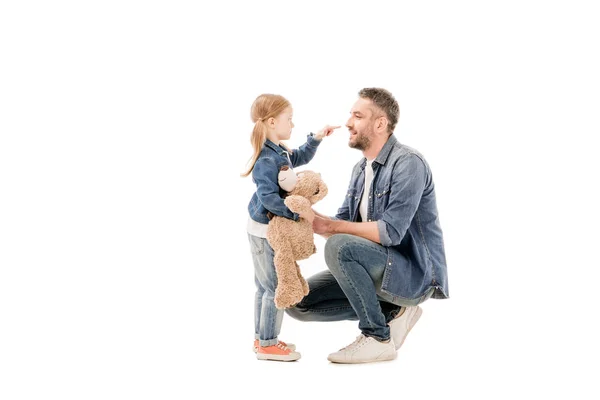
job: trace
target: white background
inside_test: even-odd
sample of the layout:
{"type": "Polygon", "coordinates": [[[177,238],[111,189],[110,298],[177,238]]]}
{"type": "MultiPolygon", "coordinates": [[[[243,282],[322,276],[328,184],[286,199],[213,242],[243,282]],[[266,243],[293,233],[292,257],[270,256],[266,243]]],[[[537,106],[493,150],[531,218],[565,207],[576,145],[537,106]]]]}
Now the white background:
{"type": "MultiPolygon", "coordinates": [[[[591,1],[303,2],[161,2],[155,1],[51,2],[3,1],[0,12],[0,399],[191,399],[240,395],[252,398],[457,398],[592,397],[597,376],[598,332],[598,159],[596,151],[599,106],[598,15],[591,1]],[[292,102],[296,126],[289,144],[296,147],[325,124],[344,124],[361,87],[383,86],[394,94],[402,107],[396,137],[424,154],[433,171],[447,252],[451,300],[425,302],[423,316],[393,362],[358,366],[336,366],[326,360],[327,354],[349,344],[358,333],[356,322],[301,323],[285,317],[281,339],[296,343],[303,356],[297,363],[260,362],[252,354],[254,276],[245,230],[252,180],[238,177],[250,155],[250,104],[260,92],[280,93],[292,102]]],[[[353,165],[362,155],[347,147],[348,131],[341,129],[323,143],[309,168],[321,172],[331,191],[315,209],[332,215],[341,204],[353,165]]],[[[316,237],[318,253],[301,264],[306,277],[323,269],[323,238],[316,237]]]]}

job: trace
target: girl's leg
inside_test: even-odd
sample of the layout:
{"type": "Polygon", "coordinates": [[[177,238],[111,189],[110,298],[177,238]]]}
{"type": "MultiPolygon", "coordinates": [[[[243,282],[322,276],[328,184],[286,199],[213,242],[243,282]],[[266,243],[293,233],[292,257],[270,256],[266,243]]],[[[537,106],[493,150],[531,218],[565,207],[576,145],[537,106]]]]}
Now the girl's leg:
{"type": "Polygon", "coordinates": [[[254,338],[259,339],[260,322],[262,305],[262,298],[264,293],[264,289],[255,274],[255,282],[256,288],[254,306],[254,320],[255,334],[254,338]]]}
{"type": "Polygon", "coordinates": [[[255,283],[256,289],[254,303],[254,327],[255,339],[259,338],[260,321],[261,317],[262,299],[264,289],[258,277],[258,271],[260,268],[260,259],[261,255],[264,250],[261,246],[260,238],[248,234],[248,235],[255,273],[255,283]]]}
{"type": "Polygon", "coordinates": [[[273,261],[274,255],[273,250],[265,238],[260,238],[249,235],[252,249],[255,269],[255,280],[262,293],[257,290],[255,302],[256,307],[255,311],[259,344],[264,347],[277,344],[283,317],[283,311],[276,308],[274,301],[275,290],[277,285],[277,278],[273,261]]]}

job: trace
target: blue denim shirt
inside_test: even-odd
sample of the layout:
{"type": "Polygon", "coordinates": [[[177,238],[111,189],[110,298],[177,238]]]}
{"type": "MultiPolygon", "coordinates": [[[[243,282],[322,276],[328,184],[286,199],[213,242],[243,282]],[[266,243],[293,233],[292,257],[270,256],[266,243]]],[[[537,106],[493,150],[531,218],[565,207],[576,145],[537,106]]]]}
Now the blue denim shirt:
{"type": "Polygon", "coordinates": [[[307,142],[301,146],[289,153],[280,145],[279,146],[267,139],[255,164],[252,174],[253,181],[257,186],[257,190],[253,195],[248,206],[248,210],[251,218],[259,223],[268,224],[269,220],[267,214],[269,211],[275,215],[282,216],[289,219],[298,220],[298,214],[291,212],[284,202],[283,195],[286,193],[279,187],[278,180],[278,174],[283,166],[295,167],[307,164],[315,155],[317,148],[321,141],[314,138],[312,132],[307,138],[307,142]]]}
{"type": "MultiPolygon", "coordinates": [[[[391,135],[373,163],[373,181],[368,193],[368,221],[377,221],[381,244],[388,249],[388,261],[382,283],[382,290],[393,296],[406,299],[415,299],[426,294],[434,287],[432,298],[448,298],[448,282],[443,237],[438,215],[434,185],[430,168],[423,156],[413,149],[398,142],[395,136],[391,135]]],[[[335,218],[355,222],[360,220],[359,206],[364,189],[366,159],[363,158],[353,169],[347,195],[335,218]]]]}

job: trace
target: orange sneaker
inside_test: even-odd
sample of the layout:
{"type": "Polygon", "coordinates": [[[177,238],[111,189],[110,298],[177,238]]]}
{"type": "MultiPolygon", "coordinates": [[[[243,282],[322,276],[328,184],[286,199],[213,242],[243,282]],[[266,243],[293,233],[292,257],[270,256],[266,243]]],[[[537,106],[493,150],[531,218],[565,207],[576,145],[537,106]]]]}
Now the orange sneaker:
{"type": "Polygon", "coordinates": [[[265,347],[259,346],[257,352],[257,359],[262,360],[287,361],[295,361],[300,359],[300,353],[293,351],[288,347],[287,347],[280,342],[275,345],[265,347]]]}
{"type": "MultiPolygon", "coordinates": [[[[287,347],[293,351],[295,351],[296,348],[295,344],[283,342],[284,341],[279,341],[282,345],[287,347]]],[[[259,340],[255,338],[253,346],[253,351],[256,353],[259,346],[259,340]]]]}

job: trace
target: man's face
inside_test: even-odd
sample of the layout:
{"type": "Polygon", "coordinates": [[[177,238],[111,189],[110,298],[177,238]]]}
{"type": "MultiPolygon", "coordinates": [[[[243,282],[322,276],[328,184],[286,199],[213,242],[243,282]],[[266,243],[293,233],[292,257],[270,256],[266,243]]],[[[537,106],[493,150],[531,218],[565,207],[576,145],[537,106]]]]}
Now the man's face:
{"type": "Polygon", "coordinates": [[[351,114],[346,124],[350,134],[348,146],[363,151],[369,148],[374,134],[374,128],[375,120],[373,111],[375,106],[373,104],[370,99],[359,98],[353,106],[350,113],[351,114]]]}

